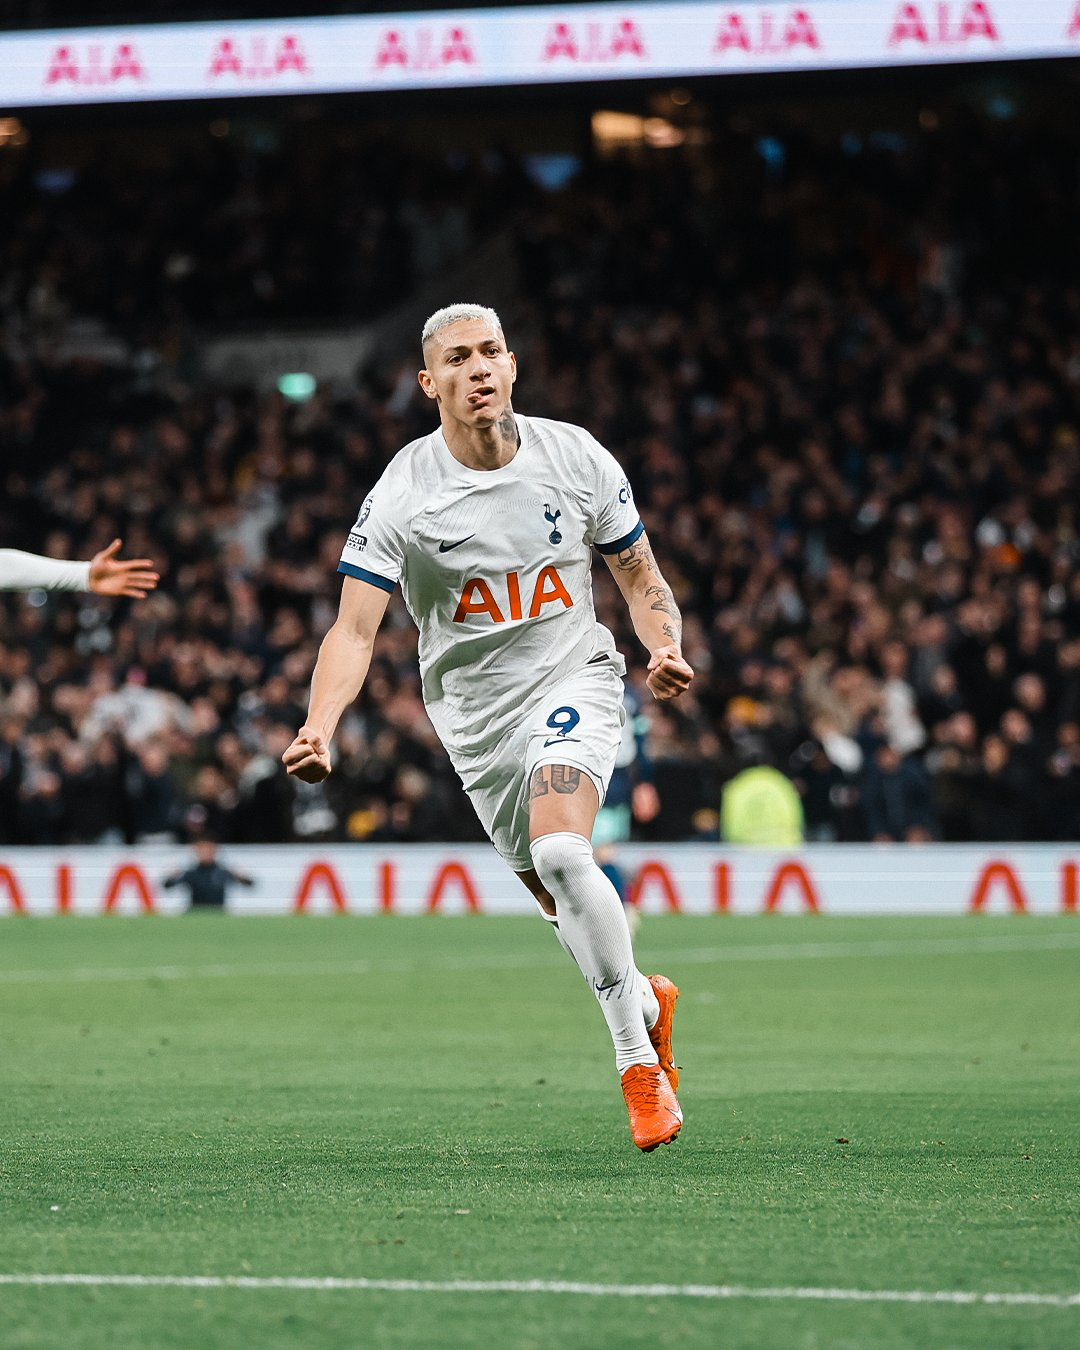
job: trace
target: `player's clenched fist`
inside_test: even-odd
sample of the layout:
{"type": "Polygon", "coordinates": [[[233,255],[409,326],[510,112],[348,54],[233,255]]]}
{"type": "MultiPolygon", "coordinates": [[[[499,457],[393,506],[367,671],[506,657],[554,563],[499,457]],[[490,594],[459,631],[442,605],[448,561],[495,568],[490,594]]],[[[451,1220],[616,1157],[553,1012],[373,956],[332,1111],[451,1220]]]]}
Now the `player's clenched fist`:
{"type": "Polygon", "coordinates": [[[304,726],[299,731],[295,739],[282,754],[282,760],[289,774],[305,782],[316,783],[325,780],[332,770],[329,748],[323,738],[311,728],[304,726]]]}
{"type": "Polygon", "coordinates": [[[687,690],[694,675],[693,670],[683,658],[676,644],[669,644],[654,650],[649,661],[646,683],[656,700],[662,700],[675,698],[687,690]]]}

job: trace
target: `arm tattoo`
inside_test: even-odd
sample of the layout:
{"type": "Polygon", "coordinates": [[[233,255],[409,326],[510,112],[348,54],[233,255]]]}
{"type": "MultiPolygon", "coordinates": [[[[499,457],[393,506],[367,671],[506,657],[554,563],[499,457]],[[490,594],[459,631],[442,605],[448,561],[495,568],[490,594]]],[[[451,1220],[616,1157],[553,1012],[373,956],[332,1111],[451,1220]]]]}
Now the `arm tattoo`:
{"type": "Polygon", "coordinates": [[[648,578],[652,581],[644,590],[645,598],[651,600],[649,608],[666,615],[670,621],[663,624],[662,631],[672,644],[682,644],[682,619],[672,592],[663,579],[647,538],[642,536],[631,545],[618,553],[614,566],[617,571],[634,577],[635,588],[641,584],[637,579],[637,573],[641,575],[642,580],[648,578]]]}
{"type": "Polygon", "coordinates": [[[628,572],[633,572],[643,565],[649,570],[656,572],[657,568],[651,548],[646,539],[641,537],[631,545],[618,552],[615,566],[619,571],[628,572]]]}
{"type": "Polygon", "coordinates": [[[646,597],[655,597],[650,606],[651,610],[666,614],[672,622],[662,624],[662,630],[673,643],[681,643],[682,625],[680,612],[670,589],[661,579],[657,584],[647,587],[645,593],[646,597]]]}
{"type": "Polygon", "coordinates": [[[548,794],[549,790],[549,786],[545,776],[545,771],[543,766],[539,766],[534,772],[531,777],[530,783],[529,800],[531,801],[548,794]]]}

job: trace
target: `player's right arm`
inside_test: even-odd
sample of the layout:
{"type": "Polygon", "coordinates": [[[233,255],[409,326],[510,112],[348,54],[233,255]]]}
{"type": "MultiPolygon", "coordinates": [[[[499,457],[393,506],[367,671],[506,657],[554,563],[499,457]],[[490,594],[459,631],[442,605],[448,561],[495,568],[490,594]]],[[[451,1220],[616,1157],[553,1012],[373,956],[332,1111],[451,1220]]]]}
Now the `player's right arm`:
{"type": "Polygon", "coordinates": [[[311,783],[323,781],[331,771],[330,744],[340,718],[359,693],[368,672],[375,636],[390,598],[390,591],[347,575],[343,582],[338,616],[322,642],[313,675],[307,719],[294,740],[281,757],[290,775],[311,783]]]}

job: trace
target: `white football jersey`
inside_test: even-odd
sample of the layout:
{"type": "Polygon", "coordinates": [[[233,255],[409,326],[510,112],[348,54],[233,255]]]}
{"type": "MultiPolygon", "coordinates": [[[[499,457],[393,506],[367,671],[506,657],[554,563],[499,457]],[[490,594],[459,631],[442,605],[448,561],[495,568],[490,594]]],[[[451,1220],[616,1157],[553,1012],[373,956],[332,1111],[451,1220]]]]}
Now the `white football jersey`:
{"type": "Polygon", "coordinates": [[[452,757],[484,752],[508,733],[543,691],[602,653],[614,653],[614,639],[595,617],[590,572],[593,544],[603,553],[615,553],[633,543],[643,531],[627,480],[614,458],[586,430],[566,423],[516,415],[521,442],[513,461],[499,470],[477,471],[460,464],[449,451],[441,428],[403,448],[392,460],[363,505],[342,554],[339,571],[391,592],[400,582],[405,603],[420,631],[419,656],[424,701],[433,725],[452,757]]]}

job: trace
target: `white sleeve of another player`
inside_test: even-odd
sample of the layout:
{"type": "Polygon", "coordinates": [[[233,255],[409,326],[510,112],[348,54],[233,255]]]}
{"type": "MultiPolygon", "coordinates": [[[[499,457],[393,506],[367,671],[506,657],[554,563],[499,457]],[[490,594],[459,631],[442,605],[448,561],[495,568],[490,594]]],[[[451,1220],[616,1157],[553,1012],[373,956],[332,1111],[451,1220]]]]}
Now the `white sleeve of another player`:
{"type": "Polygon", "coordinates": [[[596,486],[593,506],[594,526],[591,541],[602,554],[616,553],[632,544],[640,535],[644,528],[639,516],[628,480],[621,467],[612,455],[590,436],[589,445],[596,473],[596,486]]]}
{"type": "Polygon", "coordinates": [[[19,591],[38,589],[85,592],[89,590],[90,562],[57,560],[16,550],[0,549],[0,590],[19,591]]]}
{"type": "Polygon", "coordinates": [[[405,510],[399,505],[402,495],[399,484],[388,487],[385,474],[364,502],[342,552],[338,571],[390,592],[401,578],[408,535],[408,517],[405,510]]]}

